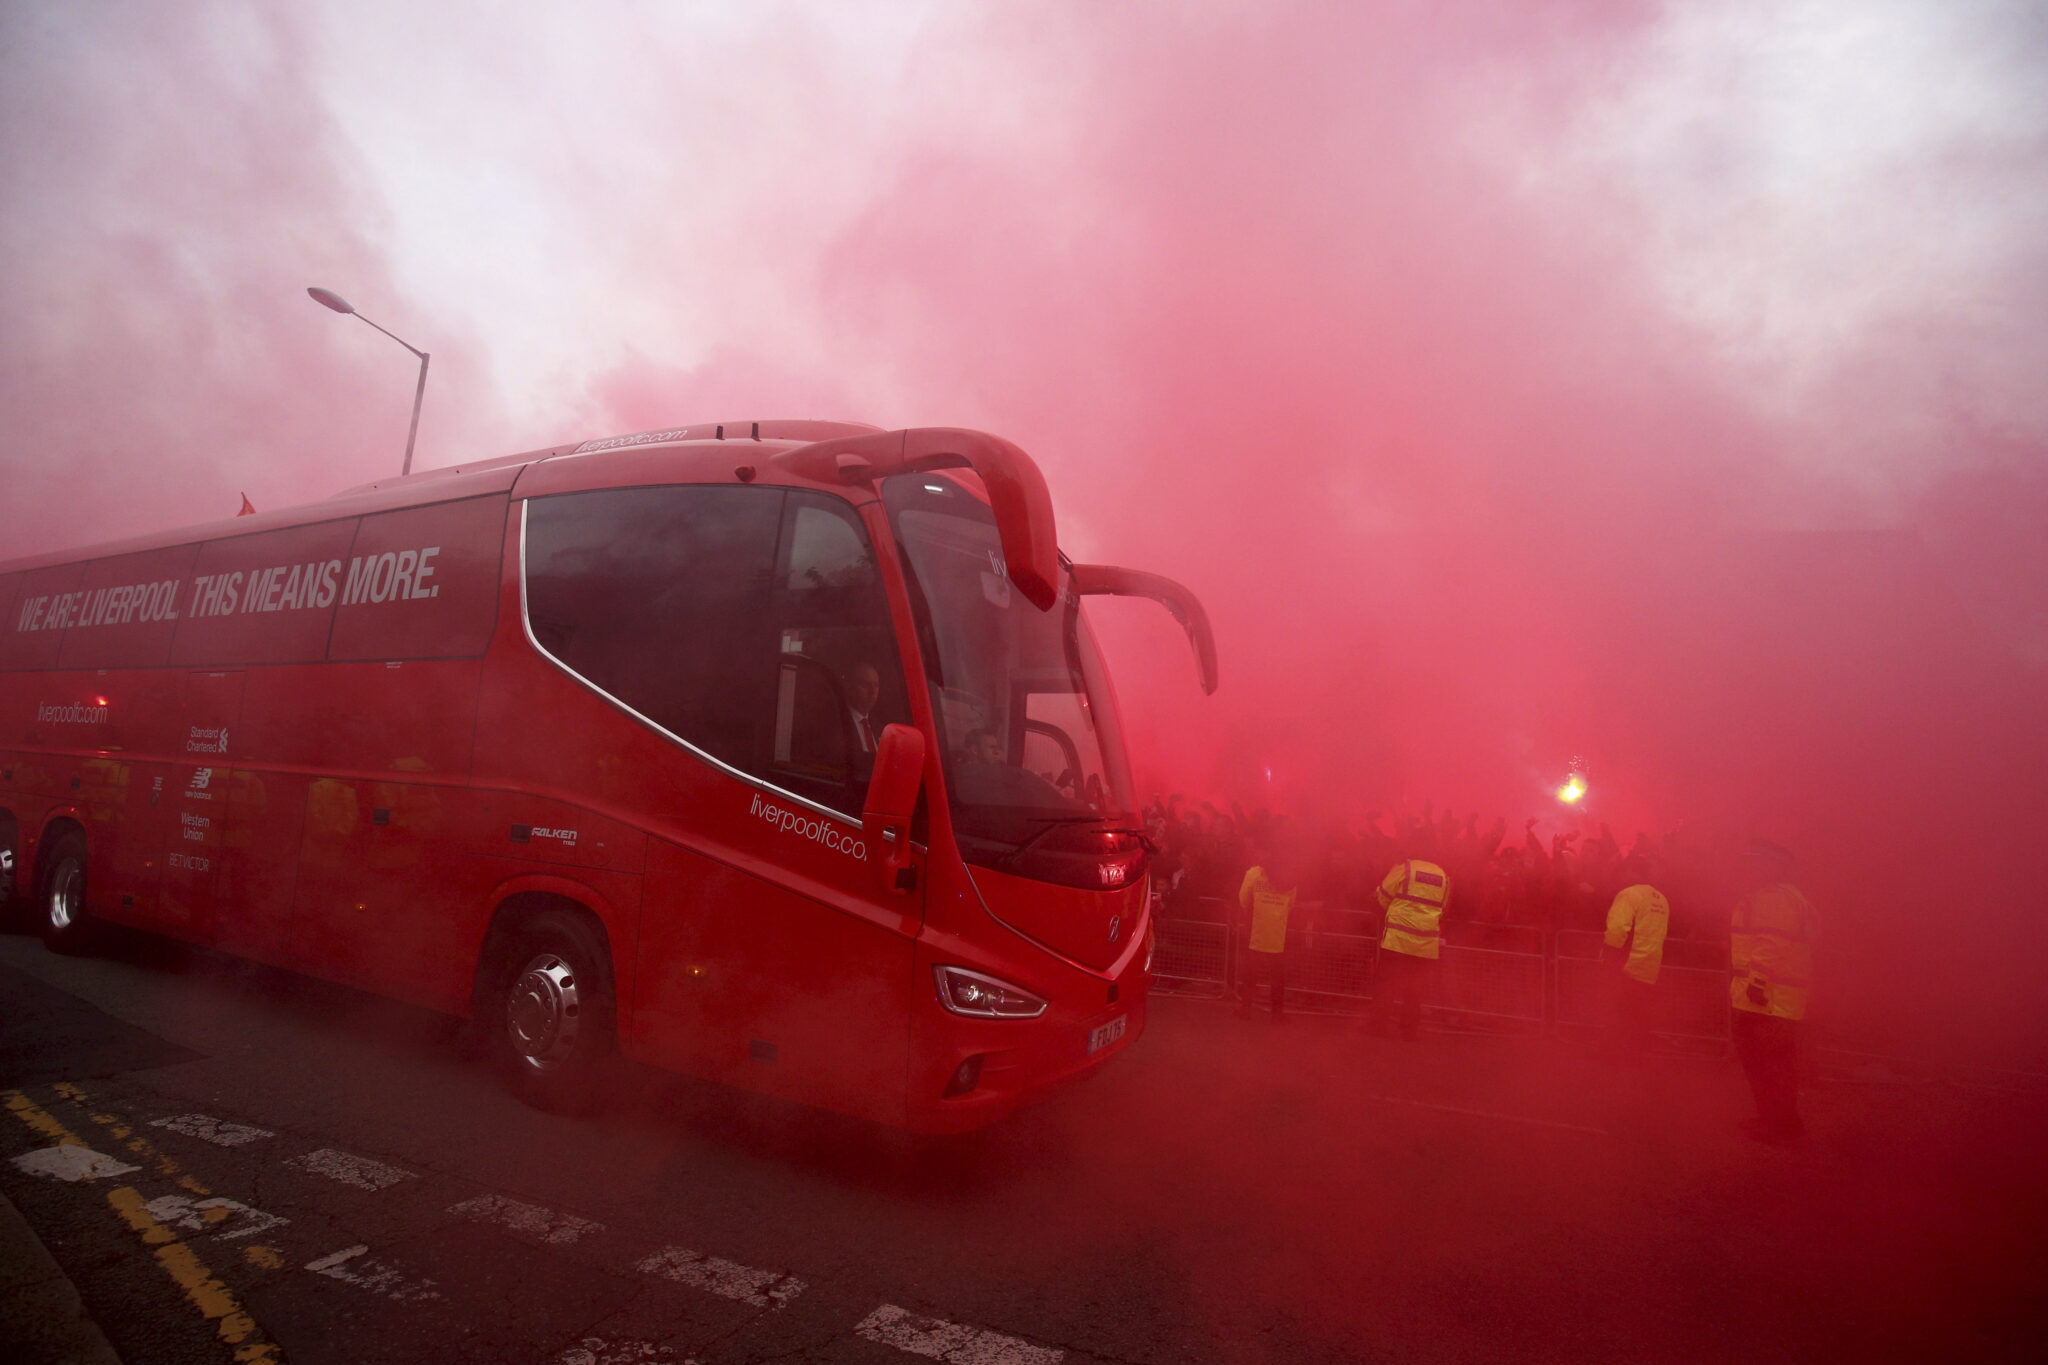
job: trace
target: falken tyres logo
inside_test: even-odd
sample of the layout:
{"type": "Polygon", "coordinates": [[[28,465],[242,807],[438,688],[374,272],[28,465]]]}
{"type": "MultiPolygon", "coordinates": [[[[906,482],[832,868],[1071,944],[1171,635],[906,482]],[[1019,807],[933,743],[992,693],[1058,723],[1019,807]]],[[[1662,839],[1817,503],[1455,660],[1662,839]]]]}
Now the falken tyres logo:
{"type": "Polygon", "coordinates": [[[794,834],[863,862],[868,859],[864,841],[843,832],[831,822],[780,806],[754,793],[749,814],[758,816],[782,832],[794,834]]]}

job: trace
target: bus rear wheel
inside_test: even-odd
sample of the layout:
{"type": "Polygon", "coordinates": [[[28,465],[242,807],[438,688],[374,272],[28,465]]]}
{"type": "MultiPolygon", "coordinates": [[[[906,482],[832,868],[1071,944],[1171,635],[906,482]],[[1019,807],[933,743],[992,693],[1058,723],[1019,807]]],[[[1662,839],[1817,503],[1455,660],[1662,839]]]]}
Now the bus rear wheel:
{"type": "Polygon", "coordinates": [[[582,1114],[592,1111],[610,1081],[615,1060],[616,1009],[613,987],[601,938],[579,916],[548,910],[527,921],[515,932],[500,956],[489,1027],[497,1060],[516,1094],[527,1103],[555,1113],[582,1114]]]}
{"type": "Polygon", "coordinates": [[[86,846],[84,838],[74,831],[59,835],[42,862],[39,929],[46,945],[56,952],[71,954],[83,952],[90,946],[93,925],[86,908],[86,846]]]}

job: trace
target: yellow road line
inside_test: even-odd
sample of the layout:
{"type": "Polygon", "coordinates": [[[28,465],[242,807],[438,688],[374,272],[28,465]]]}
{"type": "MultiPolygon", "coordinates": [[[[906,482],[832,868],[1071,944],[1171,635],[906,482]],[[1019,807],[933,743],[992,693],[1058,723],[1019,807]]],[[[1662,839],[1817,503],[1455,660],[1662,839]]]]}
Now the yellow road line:
{"type": "MultiPolygon", "coordinates": [[[[203,1197],[212,1194],[208,1188],[184,1173],[177,1163],[164,1155],[144,1138],[135,1135],[134,1130],[114,1115],[94,1112],[89,1115],[92,1121],[108,1129],[109,1135],[118,1140],[125,1140],[124,1145],[130,1153],[137,1155],[154,1166],[158,1175],[167,1179],[173,1179],[181,1188],[203,1197]]],[[[84,1095],[78,1094],[76,1098],[82,1099],[84,1095]]]]}
{"type": "Polygon", "coordinates": [[[17,1089],[0,1092],[6,1108],[32,1130],[63,1144],[84,1146],[84,1144],[59,1122],[36,1105],[17,1089]]]}
{"type": "MultiPolygon", "coordinates": [[[[240,1365],[276,1365],[280,1358],[276,1345],[264,1339],[259,1326],[189,1246],[148,1212],[142,1193],[127,1185],[107,1192],[108,1202],[147,1246],[153,1247],[155,1259],[206,1320],[215,1322],[220,1340],[235,1348],[233,1359],[240,1365]]],[[[63,1144],[86,1146],[75,1134],[18,1090],[0,1091],[0,1102],[30,1129],[63,1144]]],[[[165,1176],[176,1175],[179,1168],[139,1138],[129,1144],[132,1151],[152,1157],[165,1176]]],[[[118,1138],[126,1131],[112,1115],[92,1115],[118,1138]]],[[[52,1088],[70,1100],[84,1098],[75,1086],[61,1085],[52,1088]]],[[[187,1177],[179,1177],[180,1184],[203,1195],[208,1192],[187,1177]]]]}
{"type": "Polygon", "coordinates": [[[239,1348],[234,1356],[237,1362],[276,1362],[276,1346],[262,1340],[259,1328],[226,1288],[177,1235],[148,1213],[142,1194],[127,1186],[110,1191],[107,1199],[147,1244],[156,1246],[155,1258],[206,1319],[217,1322],[217,1332],[223,1341],[239,1348]]]}

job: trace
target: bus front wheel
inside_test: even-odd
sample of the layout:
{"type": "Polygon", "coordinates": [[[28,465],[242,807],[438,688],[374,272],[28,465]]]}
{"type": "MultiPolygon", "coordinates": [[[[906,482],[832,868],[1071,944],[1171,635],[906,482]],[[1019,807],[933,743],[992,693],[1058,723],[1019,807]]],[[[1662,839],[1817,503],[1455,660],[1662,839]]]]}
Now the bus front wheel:
{"type": "Polygon", "coordinates": [[[594,1108],[610,1077],[615,1057],[616,1001],[601,938],[579,916],[548,910],[526,921],[512,937],[501,957],[491,1025],[498,1059],[516,1094],[532,1106],[559,1113],[582,1114],[594,1108]]]}
{"type": "Polygon", "coordinates": [[[74,831],[59,835],[46,854],[41,880],[40,929],[45,944],[54,951],[71,954],[85,951],[89,946],[92,924],[86,908],[86,845],[83,837],[74,831]]]}

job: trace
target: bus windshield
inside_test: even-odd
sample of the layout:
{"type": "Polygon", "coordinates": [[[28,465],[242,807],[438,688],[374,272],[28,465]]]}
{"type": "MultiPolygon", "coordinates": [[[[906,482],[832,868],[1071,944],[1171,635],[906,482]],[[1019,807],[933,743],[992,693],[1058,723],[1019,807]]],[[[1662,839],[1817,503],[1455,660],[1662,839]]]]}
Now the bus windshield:
{"type": "Polygon", "coordinates": [[[884,480],[883,497],[905,565],[940,741],[950,807],[962,854],[968,862],[1001,865],[1060,826],[1129,827],[1136,824],[1135,805],[1105,671],[1071,583],[1064,581],[1053,609],[1042,612],[1025,599],[1008,578],[994,515],[986,503],[953,477],[923,473],[884,480]]]}

